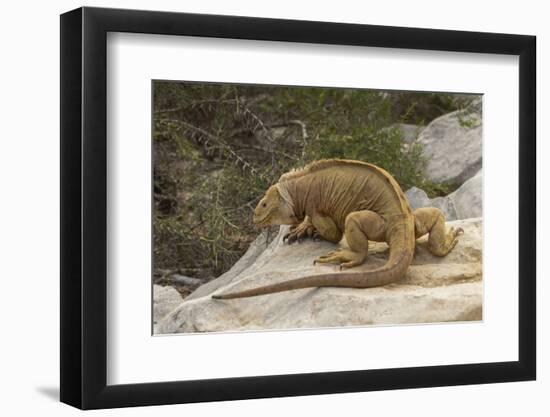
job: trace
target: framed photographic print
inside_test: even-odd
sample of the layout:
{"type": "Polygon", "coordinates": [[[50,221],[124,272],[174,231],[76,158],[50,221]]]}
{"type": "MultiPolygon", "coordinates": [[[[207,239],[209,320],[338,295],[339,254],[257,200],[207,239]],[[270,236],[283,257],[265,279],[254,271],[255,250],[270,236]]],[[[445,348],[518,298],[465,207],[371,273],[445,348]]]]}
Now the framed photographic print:
{"type": "Polygon", "coordinates": [[[82,8],[61,15],[61,401],[85,409],[533,380],[536,374],[535,259],[535,38],[530,36],[242,17],[92,8],[82,8]],[[180,360],[182,351],[194,360],[180,360]]]}

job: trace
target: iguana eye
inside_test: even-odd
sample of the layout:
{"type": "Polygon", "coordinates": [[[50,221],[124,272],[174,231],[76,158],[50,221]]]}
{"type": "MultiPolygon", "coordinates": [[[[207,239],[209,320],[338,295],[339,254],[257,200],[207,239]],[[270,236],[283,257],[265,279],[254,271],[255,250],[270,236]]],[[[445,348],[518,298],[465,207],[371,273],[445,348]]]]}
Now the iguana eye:
{"type": "Polygon", "coordinates": [[[267,205],[268,204],[264,203],[263,202],[262,207],[266,207],[267,205]]]}

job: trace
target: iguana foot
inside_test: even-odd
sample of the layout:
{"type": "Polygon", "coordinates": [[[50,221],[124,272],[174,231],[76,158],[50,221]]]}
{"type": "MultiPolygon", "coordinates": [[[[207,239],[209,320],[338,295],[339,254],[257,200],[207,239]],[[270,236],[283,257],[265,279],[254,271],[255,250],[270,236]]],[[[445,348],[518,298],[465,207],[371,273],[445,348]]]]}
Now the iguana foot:
{"type": "Polygon", "coordinates": [[[448,246],[448,251],[447,253],[451,251],[456,245],[459,241],[457,237],[465,232],[462,230],[464,229],[460,228],[455,229],[454,227],[451,227],[448,233],[447,234],[447,239],[449,243],[448,246]]]}
{"type": "Polygon", "coordinates": [[[451,227],[449,234],[454,234],[454,236],[455,238],[460,235],[464,233],[464,231],[463,229],[459,227],[455,229],[454,227],[451,227]]]}
{"type": "Polygon", "coordinates": [[[297,225],[291,227],[289,232],[283,237],[283,242],[287,240],[290,245],[296,241],[301,242],[304,238],[309,237],[315,240],[319,240],[321,237],[307,216],[303,222],[297,225]]]}
{"type": "Polygon", "coordinates": [[[314,260],[314,264],[319,263],[323,263],[340,264],[340,269],[348,268],[356,266],[362,264],[366,258],[366,254],[361,253],[352,251],[348,249],[338,249],[338,250],[331,252],[326,255],[321,256],[314,260]]]}
{"type": "Polygon", "coordinates": [[[433,255],[442,257],[447,255],[458,243],[457,237],[463,233],[463,228],[451,228],[447,230],[445,222],[445,217],[439,209],[431,207],[426,208],[420,208],[414,211],[415,221],[415,237],[418,238],[429,232],[428,245],[428,249],[433,255]]]}

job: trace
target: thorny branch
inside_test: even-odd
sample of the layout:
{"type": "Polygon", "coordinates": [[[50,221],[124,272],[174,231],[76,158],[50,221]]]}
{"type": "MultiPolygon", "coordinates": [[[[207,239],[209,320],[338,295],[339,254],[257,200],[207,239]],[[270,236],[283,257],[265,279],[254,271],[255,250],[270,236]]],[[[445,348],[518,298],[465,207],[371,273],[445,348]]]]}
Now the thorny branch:
{"type": "Polygon", "coordinates": [[[263,174],[259,172],[248,162],[233,150],[222,138],[211,133],[199,127],[182,120],[172,119],[163,119],[162,122],[166,122],[167,121],[179,124],[183,127],[197,132],[207,138],[207,141],[202,140],[199,142],[203,142],[204,145],[208,145],[208,139],[216,143],[229,153],[241,166],[244,169],[248,169],[251,174],[259,176],[261,178],[265,178],[263,174]]]}
{"type": "Polygon", "coordinates": [[[153,112],[156,115],[169,113],[173,113],[183,111],[192,108],[208,104],[234,104],[238,102],[242,102],[246,103],[250,105],[254,104],[266,98],[268,96],[265,94],[260,94],[260,95],[250,98],[219,99],[208,99],[191,101],[185,105],[166,109],[160,109],[153,112]]]}

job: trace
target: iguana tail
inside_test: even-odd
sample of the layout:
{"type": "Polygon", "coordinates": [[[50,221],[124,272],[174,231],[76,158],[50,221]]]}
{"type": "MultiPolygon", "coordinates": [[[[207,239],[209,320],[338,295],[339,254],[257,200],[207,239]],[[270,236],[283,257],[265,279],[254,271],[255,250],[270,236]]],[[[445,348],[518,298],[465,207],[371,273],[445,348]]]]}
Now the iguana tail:
{"type": "Polygon", "coordinates": [[[392,251],[390,246],[390,256],[387,263],[381,267],[370,271],[344,272],[333,273],[314,275],[274,284],[233,293],[211,295],[215,299],[229,299],[250,297],[286,291],[314,287],[335,287],[368,288],[386,285],[395,281],[404,276],[412,260],[414,252],[414,239],[412,249],[409,244],[404,247],[400,245],[399,249],[392,251]]]}

